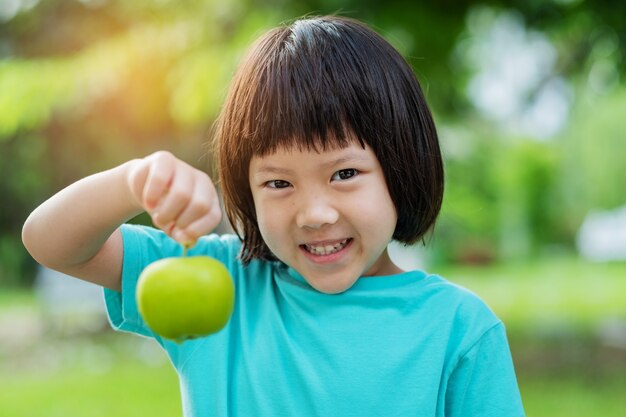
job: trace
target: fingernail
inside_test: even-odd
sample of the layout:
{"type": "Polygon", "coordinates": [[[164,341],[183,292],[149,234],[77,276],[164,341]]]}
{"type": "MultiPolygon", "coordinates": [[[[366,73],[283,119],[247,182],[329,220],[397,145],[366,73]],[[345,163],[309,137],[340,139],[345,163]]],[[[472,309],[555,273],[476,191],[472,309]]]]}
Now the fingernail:
{"type": "Polygon", "coordinates": [[[181,230],[179,229],[174,229],[172,233],[172,237],[177,241],[183,244],[190,240],[188,236],[181,230]]]}
{"type": "Polygon", "coordinates": [[[148,210],[149,211],[153,211],[156,207],[156,202],[154,201],[149,200],[145,200],[145,205],[148,210]]]}

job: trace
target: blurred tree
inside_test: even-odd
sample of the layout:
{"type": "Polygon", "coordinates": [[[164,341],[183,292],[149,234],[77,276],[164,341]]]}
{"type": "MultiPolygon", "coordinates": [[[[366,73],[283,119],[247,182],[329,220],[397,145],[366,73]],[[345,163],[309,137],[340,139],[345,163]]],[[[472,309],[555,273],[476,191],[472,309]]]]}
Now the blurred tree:
{"type": "MultiPolygon", "coordinates": [[[[339,13],[364,20],[381,31],[408,59],[415,68],[442,129],[442,141],[453,156],[448,165],[449,186],[439,240],[449,253],[467,253],[467,248],[482,248],[479,252],[492,257],[501,252],[503,228],[514,224],[493,221],[507,204],[521,210],[518,224],[537,224],[570,238],[583,213],[583,207],[564,203],[570,211],[558,217],[544,205],[543,179],[558,188],[553,194],[567,200],[581,188],[568,182],[580,162],[593,177],[598,172],[620,178],[621,160],[605,147],[615,148],[617,126],[591,151],[605,162],[587,162],[586,131],[608,129],[607,119],[616,120],[626,98],[612,93],[623,74],[626,30],[626,3],[616,1],[584,2],[579,0],[525,1],[488,0],[478,3],[469,0],[432,2],[353,0],[267,0],[260,2],[249,0],[134,0],[15,0],[0,3],[0,171],[0,187],[4,202],[0,223],[3,248],[19,246],[19,229],[28,212],[46,196],[79,177],[158,149],[170,149],[194,165],[208,168],[211,159],[203,157],[210,128],[220,106],[233,70],[244,50],[264,29],[305,14],[339,13]],[[607,100],[602,114],[592,105],[576,105],[574,126],[583,126],[571,137],[534,146],[508,144],[474,105],[466,89],[475,71],[458,53],[458,45],[472,40],[471,25],[487,24],[471,17],[515,10],[527,28],[542,32],[556,49],[556,63],[547,75],[562,77],[575,89],[593,89],[595,100],[607,100]],[[554,179],[552,157],[557,146],[565,153],[559,179],[554,179]],[[494,179],[507,164],[510,160],[517,172],[494,179]],[[578,120],[594,113],[596,122],[578,120]],[[491,13],[475,13],[478,7],[491,13]],[[506,194],[519,189],[519,195],[506,194]]],[[[28,260],[23,250],[1,249],[0,254],[0,283],[19,280],[21,268],[28,260]]],[[[588,188],[585,206],[621,204],[624,196],[606,186],[588,188]]],[[[529,243],[548,238],[526,229],[529,243]]]]}
{"type": "Polygon", "coordinates": [[[624,135],[624,115],[626,111],[626,88],[621,86],[606,92],[598,92],[591,89],[583,90],[580,98],[577,102],[572,123],[560,138],[557,145],[563,161],[558,179],[563,204],[561,208],[562,214],[561,223],[570,235],[574,235],[585,215],[592,209],[612,209],[626,204],[626,169],[623,164],[626,159],[626,149],[624,135]]]}

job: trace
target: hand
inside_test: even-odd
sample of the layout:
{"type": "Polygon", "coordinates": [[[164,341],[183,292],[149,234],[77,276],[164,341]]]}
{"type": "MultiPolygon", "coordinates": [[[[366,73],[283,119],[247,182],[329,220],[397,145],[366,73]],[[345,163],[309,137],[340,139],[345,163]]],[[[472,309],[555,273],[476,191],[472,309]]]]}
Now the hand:
{"type": "Polygon", "coordinates": [[[180,243],[186,245],[193,245],[199,237],[212,231],[219,223],[221,219],[221,212],[218,196],[212,181],[207,174],[183,162],[167,151],[160,151],[141,159],[134,161],[128,171],[128,183],[132,194],[136,201],[152,218],[154,224],[180,243]]]}

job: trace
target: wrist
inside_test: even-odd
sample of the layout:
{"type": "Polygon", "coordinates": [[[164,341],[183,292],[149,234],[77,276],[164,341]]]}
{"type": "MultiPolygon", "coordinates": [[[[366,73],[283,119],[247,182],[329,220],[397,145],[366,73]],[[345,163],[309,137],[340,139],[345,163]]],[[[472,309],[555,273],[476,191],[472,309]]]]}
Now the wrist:
{"type": "Polygon", "coordinates": [[[132,217],[146,211],[140,200],[140,196],[137,196],[133,186],[131,174],[136,168],[138,163],[140,163],[143,159],[132,159],[113,169],[117,171],[120,186],[119,188],[124,194],[123,199],[129,203],[129,209],[133,212],[132,217]]]}

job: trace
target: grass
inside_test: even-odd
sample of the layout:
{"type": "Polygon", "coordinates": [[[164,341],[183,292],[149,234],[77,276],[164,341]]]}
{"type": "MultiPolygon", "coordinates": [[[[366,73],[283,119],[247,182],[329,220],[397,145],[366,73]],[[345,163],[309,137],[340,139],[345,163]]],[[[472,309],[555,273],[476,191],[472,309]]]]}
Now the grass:
{"type": "Polygon", "coordinates": [[[562,259],[545,259],[522,264],[511,263],[478,267],[446,267],[436,271],[449,279],[474,291],[484,299],[513,333],[549,330],[557,327],[592,331],[606,321],[615,319],[626,320],[626,263],[591,263],[576,259],[566,258],[562,259]]]}
{"type": "Polygon", "coordinates": [[[588,263],[576,258],[538,259],[528,263],[511,263],[478,267],[462,266],[440,268],[437,273],[477,293],[506,324],[510,340],[527,417],[625,416],[626,412],[626,337],[623,330],[626,322],[626,263],[588,263]],[[617,334],[620,345],[612,345],[605,339],[607,330],[613,323],[618,323],[622,334],[617,334]]]}
{"type": "Polygon", "coordinates": [[[17,417],[63,417],[80,416],[84,417],[135,416],[167,417],[181,415],[181,409],[176,378],[169,366],[164,366],[156,368],[134,363],[120,361],[104,374],[95,374],[78,369],[46,375],[19,375],[8,378],[3,376],[0,386],[0,404],[2,415],[17,417]]]}
{"type": "MultiPolygon", "coordinates": [[[[551,259],[522,264],[506,264],[481,267],[440,267],[436,272],[478,293],[507,324],[521,392],[528,417],[570,417],[599,415],[609,417],[626,416],[626,346],[607,345],[600,335],[604,324],[613,320],[623,325],[626,321],[626,263],[592,264],[573,259],[551,259]]],[[[109,332],[92,336],[82,335],[41,339],[35,345],[9,352],[0,340],[0,417],[89,417],[149,415],[153,417],[178,416],[182,415],[176,374],[155,344],[133,336],[109,332]]],[[[0,294],[0,323],[11,312],[37,309],[36,299],[30,292],[2,290],[0,294]]]]}
{"type": "MultiPolygon", "coordinates": [[[[162,354],[159,359],[154,352],[146,352],[144,342],[123,343],[124,348],[120,348],[119,338],[128,338],[133,336],[109,335],[97,343],[77,340],[70,342],[51,342],[49,346],[36,348],[27,354],[32,355],[34,362],[21,365],[6,364],[0,372],[0,415],[15,417],[115,417],[135,416],[170,417],[182,414],[178,384],[175,372],[162,354]],[[140,358],[142,351],[152,358],[150,363],[140,358]]],[[[24,358],[17,357],[18,362],[24,358]]]]}
{"type": "MultiPolygon", "coordinates": [[[[63,370],[53,373],[18,375],[7,378],[4,374],[0,380],[0,408],[3,416],[20,417],[127,417],[136,416],[169,417],[182,415],[176,377],[169,365],[150,366],[138,361],[119,360],[106,373],[96,374],[81,369],[63,370]]],[[[563,375],[537,375],[521,374],[519,380],[527,417],[585,417],[598,415],[605,417],[622,417],[626,411],[626,376],[615,373],[601,378],[590,378],[575,374],[563,375]]]]}
{"type": "Polygon", "coordinates": [[[526,413],[528,417],[587,417],[591,416],[618,417],[626,415],[626,374],[614,373],[594,377],[587,375],[572,374],[550,375],[530,375],[522,373],[519,377],[519,382],[526,413]]]}
{"type": "MultiPolygon", "coordinates": [[[[29,372],[10,375],[2,374],[0,380],[0,405],[1,415],[15,417],[125,417],[135,416],[168,417],[181,415],[180,398],[175,374],[169,364],[149,365],[139,360],[115,357],[112,366],[105,371],[95,372],[83,366],[65,366],[53,372],[29,372]]],[[[532,373],[523,372],[518,376],[527,417],[584,417],[596,415],[607,417],[620,417],[626,414],[626,374],[617,372],[593,376],[574,373],[532,373]]],[[[132,336],[118,335],[124,339],[132,336]]]]}

